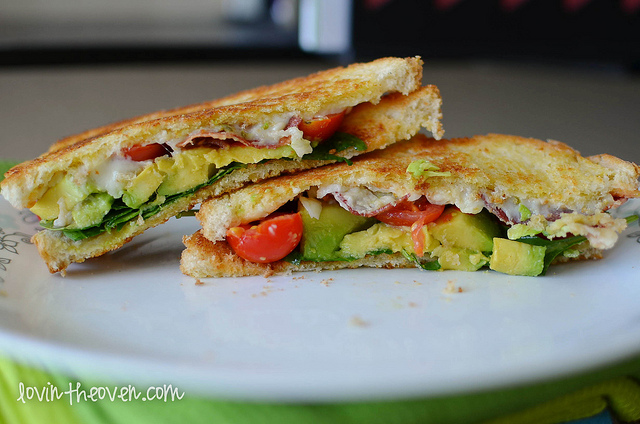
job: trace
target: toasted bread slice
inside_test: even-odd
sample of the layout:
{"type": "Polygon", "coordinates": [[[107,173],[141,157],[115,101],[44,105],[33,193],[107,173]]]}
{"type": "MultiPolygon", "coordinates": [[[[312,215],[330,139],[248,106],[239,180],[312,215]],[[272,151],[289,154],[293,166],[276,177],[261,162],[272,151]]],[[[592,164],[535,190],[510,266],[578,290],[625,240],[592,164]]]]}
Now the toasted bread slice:
{"type": "MultiPolygon", "coordinates": [[[[420,88],[422,77],[422,62],[420,58],[385,58],[367,63],[354,64],[344,68],[337,68],[273,85],[245,91],[222,99],[165,112],[159,112],[99,128],[59,141],[46,153],[35,159],[18,165],[7,172],[2,183],[2,194],[15,208],[30,208],[61,175],[84,167],[95,168],[105,158],[120,154],[124,149],[145,144],[185,138],[202,129],[226,127],[243,128],[272,121],[277,117],[297,116],[304,120],[320,115],[343,110],[364,103],[378,103],[384,94],[391,92],[408,94],[420,88]]],[[[431,119],[428,129],[438,137],[442,135],[440,124],[431,119]]]]}
{"type": "MultiPolygon", "coordinates": [[[[261,110],[267,114],[274,113],[273,105],[280,103],[283,110],[302,110],[312,115],[326,108],[330,102],[330,108],[338,109],[366,102],[376,103],[386,91],[407,94],[420,87],[422,78],[422,60],[418,57],[404,59],[390,57],[379,59],[369,63],[352,64],[345,68],[339,67],[292,79],[271,85],[258,87],[235,93],[221,98],[173,109],[159,111],[110,124],[62,139],[51,146],[49,153],[87,139],[92,139],[129,126],[146,122],[202,112],[211,109],[242,103],[249,103],[244,109],[253,109],[257,114],[261,110]]],[[[428,127],[437,136],[442,136],[442,130],[438,121],[428,127]]]]}
{"type": "Polygon", "coordinates": [[[351,188],[364,188],[380,193],[388,193],[397,199],[424,197],[432,204],[455,205],[464,213],[475,214],[486,208],[508,225],[523,223],[520,204],[529,210],[528,224],[540,226],[542,230],[584,235],[589,241],[575,258],[598,258],[601,250],[612,247],[627,221],[615,219],[603,212],[619,205],[629,198],[639,197],[638,182],[640,168],[635,164],[607,155],[585,158],[564,143],[505,135],[491,134],[469,138],[435,141],[420,134],[412,139],[357,158],[352,166],[338,164],[264,181],[205,202],[197,215],[202,225],[202,230],[184,240],[187,247],[182,256],[181,267],[184,273],[195,277],[256,275],[286,272],[293,270],[324,269],[365,266],[394,267],[415,265],[400,254],[374,256],[368,255],[356,261],[291,263],[283,261],[266,264],[253,263],[237,257],[224,240],[227,229],[264,218],[303,194],[315,191],[338,192],[351,188]],[[417,161],[431,165],[437,174],[407,172],[407,167],[417,161]]]}
{"type": "MultiPolygon", "coordinates": [[[[33,240],[51,272],[63,271],[71,262],[81,262],[89,258],[98,256],[121,246],[147,229],[157,225],[205,200],[239,188],[246,184],[282,174],[325,165],[332,162],[323,160],[276,160],[250,164],[228,174],[212,184],[201,188],[189,196],[184,196],[162,208],[158,213],[146,219],[133,219],[120,228],[78,241],[72,241],[59,231],[45,230],[35,234],[33,240]]],[[[408,95],[394,93],[384,96],[378,104],[366,103],[356,106],[345,118],[339,130],[353,135],[361,139],[367,145],[366,152],[382,148],[399,140],[407,139],[423,128],[439,122],[440,106],[440,98],[436,87],[428,86],[414,91],[408,95]]],[[[364,152],[351,149],[341,152],[341,156],[348,158],[364,152]]]]}

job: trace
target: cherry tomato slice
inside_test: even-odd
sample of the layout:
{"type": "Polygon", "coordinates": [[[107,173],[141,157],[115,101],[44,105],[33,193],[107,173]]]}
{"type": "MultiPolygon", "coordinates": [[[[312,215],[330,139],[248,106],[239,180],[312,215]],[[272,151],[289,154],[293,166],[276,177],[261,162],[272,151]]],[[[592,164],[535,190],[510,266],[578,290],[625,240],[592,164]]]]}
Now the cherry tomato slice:
{"type": "Polygon", "coordinates": [[[414,203],[407,201],[401,203],[390,209],[375,216],[375,218],[390,225],[399,226],[411,226],[411,234],[414,246],[414,251],[419,258],[423,256],[425,239],[422,230],[425,225],[437,219],[443,213],[445,205],[435,205],[428,203],[423,197],[414,203]]]}
{"type": "Polygon", "coordinates": [[[411,225],[411,234],[414,247],[414,251],[418,257],[422,257],[424,253],[424,247],[425,237],[422,230],[427,223],[432,221],[428,215],[424,215],[423,217],[416,221],[411,225]]]}
{"type": "Polygon", "coordinates": [[[171,153],[171,149],[169,147],[159,143],[152,143],[150,144],[130,147],[123,150],[123,155],[128,158],[135,161],[143,161],[153,159],[171,153]]]}
{"type": "Polygon", "coordinates": [[[310,141],[322,141],[327,139],[337,131],[341,124],[345,115],[344,110],[343,112],[327,115],[322,117],[314,118],[308,121],[303,121],[297,126],[303,133],[304,138],[310,141]]]}
{"type": "Polygon", "coordinates": [[[269,218],[254,226],[242,226],[230,228],[226,234],[227,242],[237,255],[249,261],[259,263],[269,263],[282,259],[294,250],[301,240],[303,229],[302,219],[299,213],[279,215],[269,218]]]}
{"type": "Polygon", "coordinates": [[[424,224],[431,222],[438,218],[444,210],[444,205],[434,205],[426,202],[413,204],[412,202],[403,202],[390,209],[375,216],[375,218],[390,225],[399,226],[412,226],[417,220],[424,220],[424,224]]]}

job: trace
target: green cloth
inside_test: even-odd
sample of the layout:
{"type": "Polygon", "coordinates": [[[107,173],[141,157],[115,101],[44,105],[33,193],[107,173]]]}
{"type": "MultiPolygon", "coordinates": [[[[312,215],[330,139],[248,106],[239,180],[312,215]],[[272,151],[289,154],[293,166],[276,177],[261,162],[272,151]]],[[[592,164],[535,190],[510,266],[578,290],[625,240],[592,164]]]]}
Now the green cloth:
{"type": "MultiPolygon", "coordinates": [[[[144,401],[140,398],[134,401],[126,402],[117,399],[112,402],[107,396],[103,400],[74,402],[71,406],[67,395],[52,401],[38,401],[35,395],[30,401],[23,395],[24,403],[20,399],[19,387],[56,387],[63,391],[71,384],[76,387],[77,381],[52,371],[44,372],[34,367],[20,365],[10,359],[0,359],[0,420],[9,423],[29,423],[54,422],[95,424],[100,423],[199,423],[212,422],[217,424],[258,423],[309,423],[426,424],[433,423],[446,424],[469,423],[500,424],[554,424],[596,415],[607,407],[622,423],[640,419],[640,358],[584,375],[522,387],[454,396],[384,402],[365,402],[322,404],[293,404],[238,402],[198,397],[186,393],[182,399],[165,402],[161,400],[144,401]]],[[[108,382],[82,381],[80,386],[88,392],[91,387],[114,386],[108,382]]]]}

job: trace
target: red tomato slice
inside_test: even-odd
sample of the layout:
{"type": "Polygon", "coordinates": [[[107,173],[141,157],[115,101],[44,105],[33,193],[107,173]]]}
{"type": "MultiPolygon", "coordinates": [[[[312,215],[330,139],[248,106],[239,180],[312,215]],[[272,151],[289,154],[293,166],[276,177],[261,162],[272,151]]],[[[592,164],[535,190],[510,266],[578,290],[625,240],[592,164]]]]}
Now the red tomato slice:
{"type": "Polygon", "coordinates": [[[421,229],[427,224],[437,219],[443,213],[445,205],[435,205],[428,203],[423,197],[414,203],[407,201],[401,203],[390,209],[375,216],[375,218],[390,225],[399,226],[410,226],[415,252],[419,257],[423,257],[424,247],[424,236],[421,229]]]}
{"type": "Polygon", "coordinates": [[[427,202],[426,201],[413,203],[408,201],[405,201],[386,211],[375,216],[376,219],[393,226],[411,226],[417,221],[423,219],[425,224],[435,220],[441,215],[444,210],[444,205],[434,205],[427,202]]]}
{"type": "Polygon", "coordinates": [[[321,141],[325,140],[335,133],[340,126],[345,116],[344,110],[343,112],[327,115],[322,117],[314,118],[308,121],[303,121],[297,126],[303,133],[304,138],[310,141],[321,141]]]}
{"type": "Polygon", "coordinates": [[[412,224],[411,229],[411,233],[414,246],[414,251],[418,257],[422,257],[424,253],[424,245],[425,237],[422,231],[423,228],[427,223],[432,221],[428,215],[425,215],[417,221],[412,224]]]}
{"type": "Polygon", "coordinates": [[[153,159],[171,153],[171,149],[169,147],[159,143],[153,143],[145,145],[138,146],[134,146],[127,148],[123,149],[123,155],[128,158],[135,161],[143,161],[153,159]]]}
{"type": "Polygon", "coordinates": [[[228,243],[237,255],[249,261],[259,263],[269,263],[282,259],[294,250],[301,240],[303,229],[302,219],[299,213],[280,215],[266,219],[256,226],[242,226],[230,228],[226,235],[228,243]]]}

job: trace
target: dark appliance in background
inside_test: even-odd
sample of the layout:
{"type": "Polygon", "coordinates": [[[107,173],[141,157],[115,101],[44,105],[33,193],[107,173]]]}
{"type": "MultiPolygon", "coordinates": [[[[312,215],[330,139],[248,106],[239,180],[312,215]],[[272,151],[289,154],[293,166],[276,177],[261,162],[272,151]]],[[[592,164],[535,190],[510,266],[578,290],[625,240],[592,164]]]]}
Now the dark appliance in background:
{"type": "Polygon", "coordinates": [[[619,66],[640,71],[640,0],[355,0],[354,5],[353,49],[357,56],[364,58],[389,54],[400,55],[417,53],[430,58],[475,59],[543,61],[604,66],[619,66]]]}
{"type": "MultiPolygon", "coordinates": [[[[223,60],[264,60],[323,58],[344,63],[390,55],[397,56],[419,55],[431,59],[511,60],[576,64],[640,70],[640,0],[243,0],[224,0],[225,7],[219,16],[208,15],[207,2],[197,2],[204,6],[198,17],[186,24],[169,16],[148,20],[143,16],[123,22],[116,19],[76,20],[57,22],[35,14],[33,21],[17,22],[7,15],[0,13],[0,66],[151,62],[211,62],[223,60]]],[[[109,7],[114,8],[125,3],[119,2],[109,7]]]]}

